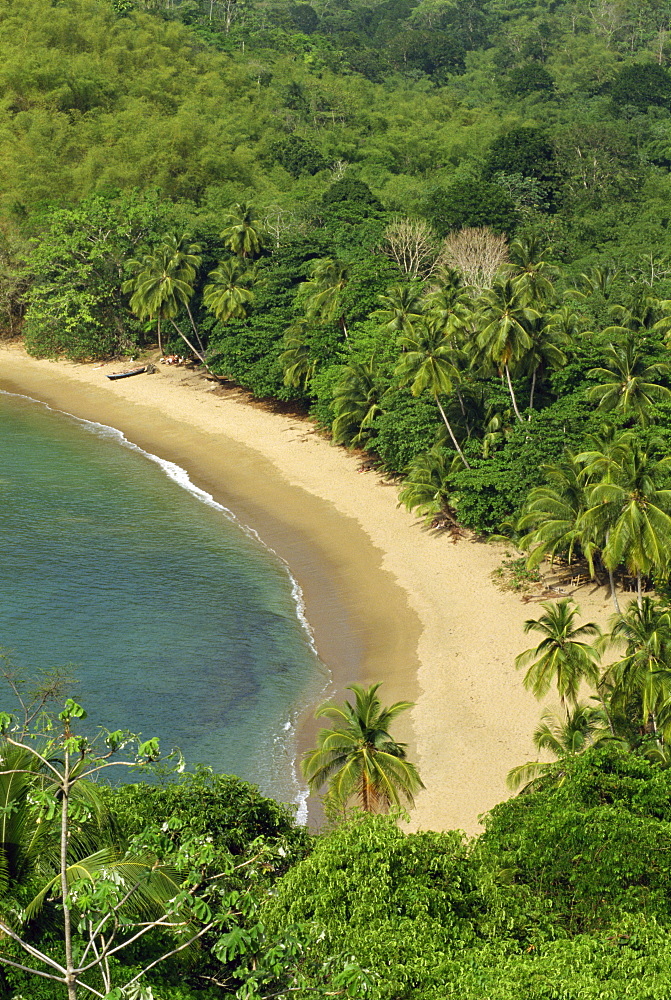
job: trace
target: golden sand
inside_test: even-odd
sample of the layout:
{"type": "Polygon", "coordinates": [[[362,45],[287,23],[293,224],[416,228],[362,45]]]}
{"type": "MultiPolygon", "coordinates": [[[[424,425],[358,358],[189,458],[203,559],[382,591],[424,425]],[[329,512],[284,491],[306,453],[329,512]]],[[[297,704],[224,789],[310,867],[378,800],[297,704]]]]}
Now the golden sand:
{"type": "MultiPolygon", "coordinates": [[[[187,469],[193,481],[235,512],[287,561],[302,590],[320,656],[333,672],[333,694],[341,694],[348,683],[382,681],[381,700],[411,699],[417,703],[398,736],[408,742],[427,789],[418,795],[412,828],[478,830],[478,817],[507,795],[505,776],[511,767],[534,757],[531,738],[542,708],[524,688],[512,662],[517,654],[533,643],[522,633],[525,619],[539,615],[538,604],[523,604],[518,594],[500,591],[490,579],[502,556],[501,547],[426,531],[414,516],[397,505],[397,487],[373,471],[361,471],[360,459],[317,434],[310,423],[251,403],[239,390],[222,388],[190,370],[159,366],[157,373],[111,382],[105,375],[120,366],[93,366],[31,359],[17,345],[0,345],[0,389],[27,395],[75,415],[117,427],[134,443],[187,469]]],[[[584,616],[603,623],[611,612],[607,591],[583,587],[577,596],[584,616]]],[[[309,739],[315,724],[305,723],[304,740],[309,739]]]]}

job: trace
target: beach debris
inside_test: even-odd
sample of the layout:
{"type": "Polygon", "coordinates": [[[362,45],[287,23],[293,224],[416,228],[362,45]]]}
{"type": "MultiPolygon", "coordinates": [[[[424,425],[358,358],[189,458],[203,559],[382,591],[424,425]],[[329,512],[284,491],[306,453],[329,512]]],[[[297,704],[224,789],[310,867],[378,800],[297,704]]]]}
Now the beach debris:
{"type": "Polygon", "coordinates": [[[175,354],[171,354],[160,357],[160,363],[163,364],[177,366],[182,366],[195,363],[196,359],[192,357],[187,357],[175,354]]]}

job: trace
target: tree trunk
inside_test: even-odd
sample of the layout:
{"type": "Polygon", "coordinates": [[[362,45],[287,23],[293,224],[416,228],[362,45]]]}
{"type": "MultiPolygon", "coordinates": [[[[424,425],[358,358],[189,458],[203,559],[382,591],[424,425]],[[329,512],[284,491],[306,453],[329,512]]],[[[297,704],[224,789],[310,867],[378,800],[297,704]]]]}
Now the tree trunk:
{"type": "MultiPolygon", "coordinates": [[[[534,398],[536,383],[537,369],[534,369],[532,376],[532,381],[531,385],[530,394],[529,406],[531,410],[533,410],[534,402],[534,398]]],[[[529,414],[528,420],[531,420],[531,414],[529,414]]]]}
{"type": "Polygon", "coordinates": [[[507,364],[504,367],[509,391],[513,405],[515,413],[519,421],[523,423],[523,419],[520,413],[517,403],[513,388],[510,373],[507,364]]]}
{"type": "Polygon", "coordinates": [[[68,995],[68,1000],[77,1000],[76,981],[73,960],[71,915],[69,905],[69,892],[67,878],[68,823],[70,760],[69,750],[65,749],[64,756],[63,781],[61,787],[62,798],[61,805],[60,873],[63,914],[66,975],[66,983],[68,995]]]}
{"type": "Polygon", "coordinates": [[[443,420],[453,443],[462,461],[467,469],[471,468],[462,451],[454,434],[450,424],[437,395],[436,394],[435,399],[443,420]]]}
{"type": "Polygon", "coordinates": [[[361,789],[362,807],[365,812],[370,812],[372,811],[370,799],[370,791],[368,779],[365,770],[362,774],[362,785],[361,789]]]}
{"type": "Polygon", "coordinates": [[[171,319],[170,321],[178,334],[186,343],[194,354],[199,358],[209,373],[211,371],[204,357],[193,345],[173,320],[171,319]]]}
{"type": "Polygon", "coordinates": [[[609,579],[610,585],[611,595],[616,613],[620,614],[621,612],[616,591],[615,586],[613,572],[611,569],[608,569],[609,579]]]}
{"type": "Polygon", "coordinates": [[[194,320],[188,303],[185,303],[187,312],[189,316],[190,322],[198,343],[201,351],[204,353],[204,347],[201,340],[194,320]]]}
{"type": "Polygon", "coordinates": [[[640,611],[643,607],[642,596],[642,575],[640,570],[637,574],[637,602],[640,611]]]}
{"type": "Polygon", "coordinates": [[[161,323],[161,319],[160,314],[157,318],[157,323],[158,345],[161,356],[163,356],[162,336],[161,323]]]}

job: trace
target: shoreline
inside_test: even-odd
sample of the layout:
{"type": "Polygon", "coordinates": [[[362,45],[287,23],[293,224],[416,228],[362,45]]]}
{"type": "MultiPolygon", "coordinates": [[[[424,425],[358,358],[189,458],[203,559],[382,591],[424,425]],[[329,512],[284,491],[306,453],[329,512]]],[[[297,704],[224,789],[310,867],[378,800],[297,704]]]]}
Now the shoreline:
{"type": "MultiPolygon", "coordinates": [[[[331,696],[341,698],[348,683],[383,681],[380,695],[384,703],[405,699],[416,701],[415,709],[399,721],[398,738],[409,744],[409,757],[416,761],[427,789],[419,794],[410,825],[414,829],[462,829],[470,835],[479,831],[478,816],[508,796],[504,777],[510,768],[535,756],[530,739],[543,707],[524,689],[513,658],[530,644],[523,632],[523,622],[538,613],[513,593],[499,591],[489,577],[501,560],[501,547],[426,532],[414,516],[397,506],[397,488],[375,471],[360,472],[356,457],[320,436],[306,420],[273,412],[249,400],[236,388],[223,388],[186,369],[160,366],[156,374],[115,381],[106,380],[105,371],[113,368],[33,359],[14,343],[0,343],[0,388],[32,397],[73,415],[117,427],[133,443],[186,469],[193,483],[230,509],[286,562],[302,590],[307,616],[318,652],[333,677],[331,696]]],[[[608,593],[584,586],[577,598],[585,617],[604,621],[609,612],[608,593]]],[[[305,717],[298,733],[301,749],[311,744],[317,723],[305,717]]]]}

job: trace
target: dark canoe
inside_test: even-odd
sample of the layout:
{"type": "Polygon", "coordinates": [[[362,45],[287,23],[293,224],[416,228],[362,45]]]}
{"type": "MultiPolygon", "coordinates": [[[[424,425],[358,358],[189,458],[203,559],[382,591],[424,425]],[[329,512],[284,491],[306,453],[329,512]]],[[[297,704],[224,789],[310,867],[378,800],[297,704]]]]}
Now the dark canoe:
{"type": "Polygon", "coordinates": [[[140,374],[146,372],[148,366],[143,366],[122,372],[108,374],[107,377],[111,380],[115,380],[124,378],[140,374]]]}

